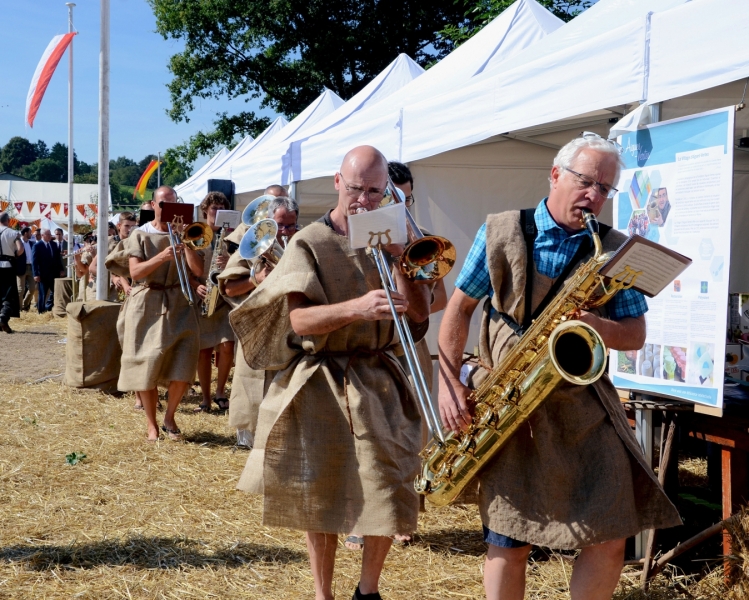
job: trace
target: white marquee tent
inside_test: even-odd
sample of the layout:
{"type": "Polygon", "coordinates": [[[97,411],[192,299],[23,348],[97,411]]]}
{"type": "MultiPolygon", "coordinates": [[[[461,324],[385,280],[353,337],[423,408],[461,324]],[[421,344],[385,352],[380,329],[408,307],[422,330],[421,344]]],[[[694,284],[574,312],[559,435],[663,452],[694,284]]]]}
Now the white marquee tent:
{"type": "MultiPolygon", "coordinates": [[[[43,182],[2,180],[0,184],[0,201],[9,202],[8,210],[11,216],[21,221],[30,223],[46,218],[61,224],[63,228],[67,230],[69,190],[67,183],[55,183],[43,182]]],[[[74,223],[78,225],[90,225],[90,220],[96,218],[98,207],[98,186],[94,184],[74,184],[74,201],[77,208],[73,211],[74,217],[74,223]]]]}
{"type": "Polygon", "coordinates": [[[275,144],[266,146],[263,150],[246,159],[237,162],[233,171],[233,179],[239,196],[237,206],[245,205],[255,197],[268,185],[272,183],[288,184],[296,180],[292,174],[300,168],[299,140],[305,140],[326,131],[330,131],[338,127],[353,115],[390,97],[398,94],[410,82],[422,75],[425,71],[405,54],[401,54],[368,84],[354,96],[324,118],[281,139],[275,144]]]}
{"type": "Polygon", "coordinates": [[[208,172],[226,156],[230,152],[227,148],[223,147],[189,178],[184,182],[174,188],[179,196],[183,194],[190,192],[193,184],[200,180],[203,175],[208,172]]]}

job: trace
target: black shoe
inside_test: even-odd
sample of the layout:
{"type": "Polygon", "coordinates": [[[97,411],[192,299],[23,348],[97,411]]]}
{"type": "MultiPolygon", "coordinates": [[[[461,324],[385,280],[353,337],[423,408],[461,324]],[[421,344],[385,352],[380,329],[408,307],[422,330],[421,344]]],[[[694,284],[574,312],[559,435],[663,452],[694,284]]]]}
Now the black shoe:
{"type": "Polygon", "coordinates": [[[5,333],[10,334],[14,333],[12,329],[10,327],[8,322],[6,321],[0,321],[0,329],[5,332],[5,333]]]}
{"type": "Polygon", "coordinates": [[[375,592],[370,594],[364,594],[360,592],[359,586],[358,584],[354,594],[352,600],[382,600],[381,596],[380,596],[379,592],[375,592]]]}

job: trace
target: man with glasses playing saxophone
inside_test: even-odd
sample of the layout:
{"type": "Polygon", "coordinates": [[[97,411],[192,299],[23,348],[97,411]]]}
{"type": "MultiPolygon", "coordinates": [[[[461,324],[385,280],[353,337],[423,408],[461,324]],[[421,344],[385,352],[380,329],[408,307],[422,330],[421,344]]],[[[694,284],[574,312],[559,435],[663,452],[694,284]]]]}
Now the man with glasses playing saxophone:
{"type": "MultiPolygon", "coordinates": [[[[642,455],[611,382],[604,376],[591,386],[559,385],[479,474],[479,507],[489,548],[483,575],[488,600],[521,600],[524,596],[526,563],[532,544],[559,549],[582,548],[569,583],[572,600],[602,600],[612,597],[623,566],[625,539],[645,529],[680,525],[680,519],[642,455]]],[[[488,216],[476,237],[446,310],[439,333],[440,368],[439,399],[443,425],[456,432],[472,422],[466,399],[471,390],[460,382],[461,360],[472,315],[480,300],[488,295],[481,326],[480,357],[484,365],[497,365],[519,339],[514,329],[528,322],[525,312],[533,313],[552,289],[553,282],[575,272],[577,264],[591,257],[590,235],[582,225],[582,208],[599,215],[607,198],[613,197],[622,162],[617,145],[594,134],[585,134],[564,146],[553,161],[549,196],[540,203],[532,215],[525,213],[525,228],[517,210],[488,216]]],[[[598,332],[608,348],[634,351],[644,346],[646,302],[640,293],[632,289],[619,292],[601,311],[585,313],[580,318],[598,332]]],[[[604,252],[616,250],[626,237],[601,225],[604,252]]]]}
{"type": "MultiPolygon", "coordinates": [[[[419,466],[420,414],[406,376],[393,353],[393,317],[374,262],[364,249],[352,250],[348,242],[348,217],[361,208],[372,211],[379,207],[388,181],[387,161],[377,149],[365,145],[349,151],[335,177],[338,205],[318,221],[307,226],[294,237],[278,265],[252,295],[232,313],[231,320],[251,368],[277,370],[261,405],[254,446],[237,487],[264,495],[264,524],[305,530],[317,600],[333,599],[332,583],[338,535],[356,531],[365,537],[361,577],[353,598],[378,600],[379,577],[394,536],[415,531],[419,504],[410,479],[419,466]]],[[[395,270],[395,280],[400,293],[392,295],[398,312],[404,312],[415,325],[424,323],[429,317],[430,286],[412,283],[395,270]]],[[[384,247],[390,257],[400,256],[402,246],[384,247]]]]}
{"type": "Polygon", "coordinates": [[[174,256],[184,255],[188,284],[196,288],[203,269],[203,260],[196,251],[180,243],[172,248],[167,223],[162,220],[162,209],[166,204],[177,202],[177,195],[173,188],[164,185],[155,191],[153,200],[154,220],[133,231],[123,244],[122,250],[108,255],[106,267],[118,275],[132,278],[132,289],[124,304],[117,322],[117,329],[122,349],[121,370],[117,388],[122,391],[139,391],[147,421],[147,434],[149,442],[159,440],[159,428],[155,419],[159,386],[168,387],[168,403],[161,429],[173,440],[180,440],[181,433],[175,421],[175,412],[196,373],[199,350],[198,324],[196,311],[188,302],[181,287],[174,256]]]}

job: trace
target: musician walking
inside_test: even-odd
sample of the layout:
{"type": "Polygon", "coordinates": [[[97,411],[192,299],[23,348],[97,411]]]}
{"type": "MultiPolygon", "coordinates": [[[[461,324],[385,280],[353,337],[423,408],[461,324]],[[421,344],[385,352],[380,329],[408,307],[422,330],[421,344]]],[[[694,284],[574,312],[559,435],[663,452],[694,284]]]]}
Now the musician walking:
{"type": "MultiPolygon", "coordinates": [[[[377,210],[387,185],[387,162],[380,152],[366,145],[349,151],[335,177],[338,205],[320,220],[305,227],[293,238],[280,262],[253,294],[230,315],[250,367],[277,370],[260,408],[254,448],[237,487],[264,495],[263,524],[305,530],[317,600],[333,599],[332,582],[339,533],[359,532],[365,537],[361,576],[354,598],[378,598],[379,577],[394,535],[412,533],[416,526],[419,502],[411,484],[418,466],[420,415],[408,381],[393,352],[393,325],[391,312],[374,262],[364,249],[352,250],[348,242],[348,217],[358,209],[377,210]]],[[[398,312],[405,312],[415,325],[424,323],[429,316],[430,287],[413,283],[394,270],[399,293],[393,295],[398,312]]],[[[390,257],[399,256],[404,248],[395,245],[384,248],[390,257]]]]}
{"type": "Polygon", "coordinates": [[[156,408],[158,400],[158,386],[168,387],[168,403],[161,429],[172,439],[179,440],[181,433],[175,421],[175,412],[196,371],[199,349],[198,326],[196,312],[186,299],[181,288],[174,256],[184,253],[189,284],[198,287],[197,277],[202,275],[203,261],[196,251],[181,243],[172,248],[166,222],[162,221],[162,210],[166,204],[177,202],[177,194],[171,187],[161,186],[154,194],[153,207],[155,219],[132,232],[123,244],[123,251],[110,254],[107,258],[107,268],[116,274],[132,278],[132,291],[125,301],[117,323],[118,334],[122,348],[121,369],[117,387],[122,391],[139,391],[148,423],[147,432],[149,441],[156,441],[159,436],[159,428],[156,422],[156,408]]]}
{"type": "MultiPolygon", "coordinates": [[[[212,315],[203,314],[199,317],[200,337],[200,351],[197,370],[203,398],[195,412],[209,412],[211,407],[211,388],[212,358],[215,350],[217,373],[217,386],[214,400],[218,408],[223,411],[229,409],[229,402],[226,396],[225,388],[231,368],[234,362],[234,334],[231,328],[228,315],[231,306],[219,299],[219,305],[212,315]]],[[[230,210],[230,203],[223,193],[214,191],[208,193],[200,205],[200,209],[208,225],[214,233],[210,248],[204,249],[204,265],[201,285],[197,289],[197,294],[204,303],[208,301],[206,283],[216,254],[215,267],[218,273],[227,265],[228,254],[223,241],[218,239],[222,224],[215,221],[218,210],[230,210]]],[[[199,311],[204,307],[198,306],[199,311]]]]}
{"type": "MultiPolygon", "coordinates": [[[[236,364],[232,381],[229,414],[229,426],[237,430],[237,445],[250,448],[253,444],[259,408],[264,395],[266,375],[265,371],[251,369],[244,358],[241,345],[237,349],[236,364]]],[[[218,277],[220,290],[223,296],[232,307],[239,306],[265,278],[270,271],[269,267],[258,265],[253,282],[250,262],[236,252],[230,258],[225,269],[218,277]]],[[[278,196],[268,205],[268,215],[278,224],[277,242],[284,247],[297,232],[298,204],[291,198],[284,196],[278,196]]],[[[269,186],[273,188],[279,188],[285,192],[281,186],[269,186]]]]}
{"type": "MultiPolygon", "coordinates": [[[[612,383],[605,376],[590,386],[560,385],[479,474],[480,490],[479,504],[488,551],[484,572],[485,591],[489,600],[521,600],[524,595],[526,563],[532,544],[559,549],[582,548],[569,583],[572,600],[602,600],[612,597],[623,566],[625,539],[645,529],[680,525],[680,519],[642,455],[612,383]]],[[[599,215],[608,197],[613,197],[622,162],[616,145],[594,134],[585,134],[564,146],[555,158],[551,172],[549,196],[530,214],[526,211],[524,228],[518,210],[490,215],[477,234],[443,318],[439,336],[440,366],[439,403],[444,425],[456,432],[472,421],[466,399],[471,390],[460,382],[459,373],[472,315],[482,297],[490,298],[482,319],[480,357],[485,366],[497,365],[519,340],[515,328],[542,304],[556,279],[566,279],[576,265],[592,256],[590,235],[582,225],[582,208],[599,215]]],[[[582,314],[581,319],[597,330],[608,348],[635,351],[644,345],[646,301],[638,291],[627,290],[618,293],[602,310],[582,314]]],[[[613,229],[602,235],[604,251],[614,250],[627,238],[613,229]]],[[[482,369],[475,382],[488,373],[482,369]]]]}

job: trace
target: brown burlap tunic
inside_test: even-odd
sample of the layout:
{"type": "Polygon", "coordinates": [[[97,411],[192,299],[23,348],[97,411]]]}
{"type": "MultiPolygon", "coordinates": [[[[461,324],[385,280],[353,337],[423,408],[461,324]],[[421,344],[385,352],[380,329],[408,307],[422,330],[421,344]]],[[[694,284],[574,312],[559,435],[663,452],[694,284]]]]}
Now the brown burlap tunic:
{"type": "Polygon", "coordinates": [[[415,531],[419,502],[411,484],[420,464],[420,417],[405,374],[389,348],[393,342],[392,321],[358,321],[325,335],[298,337],[290,327],[287,294],[302,293],[315,305],[330,305],[354,299],[382,286],[374,264],[363,250],[351,250],[346,239],[321,222],[312,223],[293,237],[278,266],[241,306],[232,312],[231,320],[251,368],[277,370],[260,407],[254,446],[238,486],[242,490],[264,493],[264,524],[311,531],[385,536],[415,531]]]}
{"type": "MultiPolygon", "coordinates": [[[[200,350],[212,348],[222,343],[235,341],[234,333],[229,322],[229,314],[231,307],[220,298],[218,304],[216,311],[209,317],[205,317],[201,315],[201,303],[197,301],[196,306],[200,331],[200,350]]],[[[211,248],[206,248],[203,252],[204,260],[203,281],[208,277],[214,250],[211,248]]]]}
{"type": "MultiPolygon", "coordinates": [[[[166,387],[172,381],[193,381],[196,372],[199,349],[198,325],[195,310],[188,303],[181,291],[174,260],[161,265],[143,280],[134,281],[130,296],[124,302],[117,324],[117,330],[122,348],[121,369],[117,387],[122,391],[144,391],[160,386],[166,387]]],[[[118,275],[129,276],[129,258],[133,256],[147,261],[169,246],[169,235],[149,234],[136,229],[122,244],[121,250],[116,250],[107,257],[107,268],[118,275]]]]}
{"type": "MultiPolygon", "coordinates": [[[[651,469],[647,465],[627,420],[616,391],[605,375],[592,386],[560,385],[555,391],[480,474],[480,509],[483,523],[495,532],[537,545],[563,549],[578,548],[633,535],[645,529],[672,527],[681,523],[678,513],[663,491],[651,469]]],[[[517,342],[518,338],[497,314],[502,311],[521,323],[524,316],[524,291],[526,287],[526,249],[519,223],[519,211],[509,211],[487,217],[487,261],[494,295],[491,300],[493,315],[485,305],[480,337],[480,358],[488,365],[496,365],[517,342]]],[[[554,281],[536,271],[533,286],[533,311],[543,298],[554,281]]],[[[604,251],[616,250],[626,238],[612,229],[604,239],[604,251]]]]}
{"type": "MultiPolygon", "coordinates": [[[[241,344],[237,344],[235,348],[236,354],[234,372],[231,388],[229,411],[229,426],[233,428],[247,430],[253,435],[257,424],[258,410],[264,394],[265,371],[251,369],[245,359],[241,344]]],[[[218,277],[220,291],[225,301],[233,308],[238,306],[249,297],[249,293],[239,297],[230,297],[225,294],[227,281],[239,279],[248,279],[250,275],[250,264],[236,252],[229,259],[225,268],[218,277]]]]}

